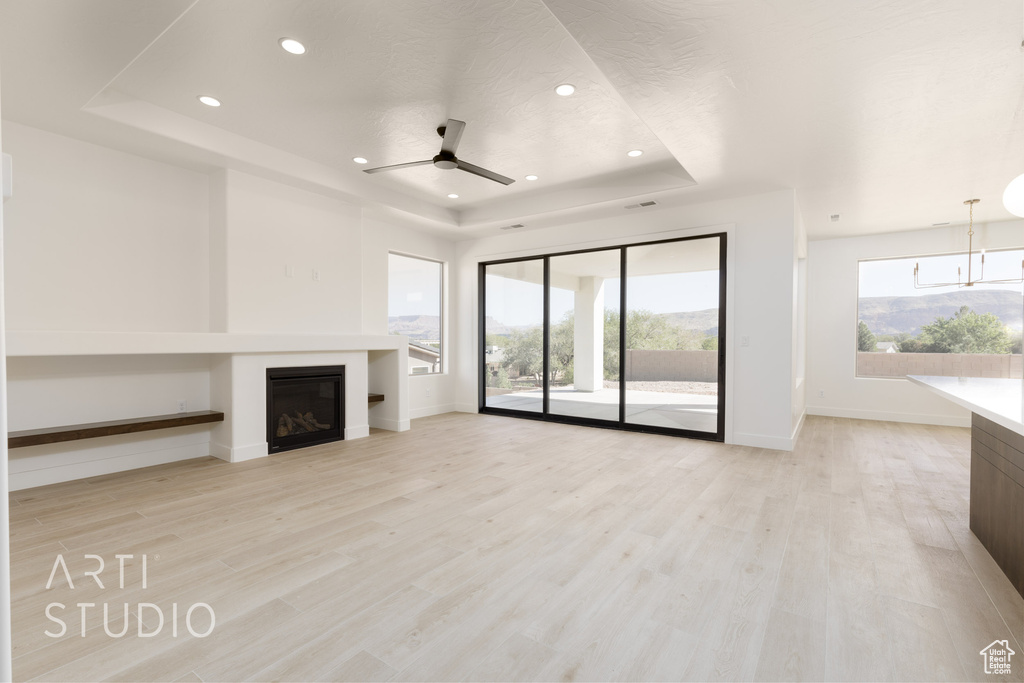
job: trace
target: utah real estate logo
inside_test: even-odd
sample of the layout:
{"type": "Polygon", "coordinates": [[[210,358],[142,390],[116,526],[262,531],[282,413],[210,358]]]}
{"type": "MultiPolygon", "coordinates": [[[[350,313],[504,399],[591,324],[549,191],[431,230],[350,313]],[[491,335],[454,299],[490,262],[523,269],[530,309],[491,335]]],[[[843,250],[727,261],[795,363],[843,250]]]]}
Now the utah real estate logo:
{"type": "Polygon", "coordinates": [[[981,651],[980,653],[984,659],[984,674],[1007,675],[1011,673],[1011,664],[1010,659],[1015,653],[1009,646],[1007,639],[994,641],[981,651]]]}

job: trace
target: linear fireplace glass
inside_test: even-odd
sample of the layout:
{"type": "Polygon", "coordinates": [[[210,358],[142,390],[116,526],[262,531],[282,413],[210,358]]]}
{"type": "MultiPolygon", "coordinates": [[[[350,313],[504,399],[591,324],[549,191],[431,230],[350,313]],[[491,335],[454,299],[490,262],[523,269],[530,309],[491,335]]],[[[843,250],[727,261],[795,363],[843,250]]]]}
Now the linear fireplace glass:
{"type": "Polygon", "coordinates": [[[317,366],[311,367],[267,368],[267,433],[269,452],[272,453],[344,439],[344,366],[317,366]]]}

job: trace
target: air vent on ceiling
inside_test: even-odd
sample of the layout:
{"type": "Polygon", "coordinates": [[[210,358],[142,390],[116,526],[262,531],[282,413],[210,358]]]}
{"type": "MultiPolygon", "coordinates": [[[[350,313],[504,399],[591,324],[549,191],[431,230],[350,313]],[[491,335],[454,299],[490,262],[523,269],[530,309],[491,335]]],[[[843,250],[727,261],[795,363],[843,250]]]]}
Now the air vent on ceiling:
{"type": "Polygon", "coordinates": [[[651,200],[647,201],[634,204],[625,206],[624,208],[629,209],[634,209],[644,207],[655,206],[658,202],[651,200]]]}
{"type": "Polygon", "coordinates": [[[840,214],[838,213],[833,213],[835,214],[830,214],[829,219],[831,223],[836,223],[840,221],[840,214]]]}
{"type": "Polygon", "coordinates": [[[934,223],[933,222],[932,227],[949,226],[950,224],[949,220],[945,222],[934,223]]]}
{"type": "Polygon", "coordinates": [[[525,227],[524,224],[512,224],[514,225],[503,226],[498,229],[502,230],[508,230],[517,229],[525,227]]]}

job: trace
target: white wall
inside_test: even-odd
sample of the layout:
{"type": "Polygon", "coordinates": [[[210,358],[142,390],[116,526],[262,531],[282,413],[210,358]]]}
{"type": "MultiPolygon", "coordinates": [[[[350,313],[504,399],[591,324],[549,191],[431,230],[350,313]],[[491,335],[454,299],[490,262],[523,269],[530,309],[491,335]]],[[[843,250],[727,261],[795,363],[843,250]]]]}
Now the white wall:
{"type": "Polygon", "coordinates": [[[792,190],[686,206],[664,205],[638,213],[622,211],[606,218],[541,230],[493,235],[457,243],[456,269],[452,281],[458,313],[454,333],[457,344],[453,366],[457,374],[457,409],[474,413],[477,409],[477,264],[482,261],[538,253],[545,253],[670,237],[685,231],[717,226],[733,225],[728,246],[733,287],[727,305],[730,320],[725,334],[729,359],[727,406],[727,440],[734,443],[788,449],[793,445],[793,338],[795,231],[795,202],[792,190]],[[736,342],[742,337],[750,338],[748,346],[740,347],[736,342]]]}
{"type": "Polygon", "coordinates": [[[213,292],[213,309],[223,311],[227,321],[213,323],[214,329],[222,327],[228,332],[359,333],[361,322],[362,279],[360,209],[344,202],[234,171],[221,171],[213,184],[215,192],[225,194],[214,198],[214,220],[211,227],[214,264],[225,264],[224,292],[213,292]]]}
{"type": "Polygon", "coordinates": [[[455,410],[455,376],[452,370],[454,347],[452,341],[452,320],[457,316],[451,297],[452,290],[450,283],[456,245],[450,240],[401,225],[394,220],[363,211],[362,266],[363,273],[362,334],[387,334],[388,310],[388,253],[392,251],[442,261],[445,265],[445,286],[442,336],[446,341],[447,357],[443,359],[445,368],[442,374],[410,376],[408,380],[410,415],[413,419],[455,410]]]}
{"type": "MultiPolygon", "coordinates": [[[[967,251],[967,239],[964,225],[833,240],[811,241],[808,246],[808,330],[807,412],[812,414],[871,419],[966,426],[970,424],[969,412],[903,379],[858,378],[855,371],[858,282],[858,261],[863,259],[912,256],[967,251]]],[[[975,244],[990,249],[1022,246],[1024,242],[1024,220],[975,225],[975,244]]]]}
{"type": "Polygon", "coordinates": [[[5,205],[7,297],[7,322],[9,329],[138,331],[206,331],[208,327],[209,272],[208,263],[208,178],[204,174],[138,157],[7,121],[4,125],[5,151],[12,155],[17,172],[17,194],[5,205]]]}

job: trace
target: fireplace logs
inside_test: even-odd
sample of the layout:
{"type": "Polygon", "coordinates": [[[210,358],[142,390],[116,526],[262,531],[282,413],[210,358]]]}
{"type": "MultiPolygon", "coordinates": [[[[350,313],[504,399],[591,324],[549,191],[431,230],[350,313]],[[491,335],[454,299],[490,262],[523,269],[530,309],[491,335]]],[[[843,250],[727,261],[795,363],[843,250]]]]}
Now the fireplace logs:
{"type": "Polygon", "coordinates": [[[331,429],[331,425],[321,423],[316,420],[312,412],[306,412],[304,415],[296,411],[293,418],[286,413],[282,413],[278,421],[276,433],[276,437],[283,437],[295,434],[307,433],[331,429]]]}

